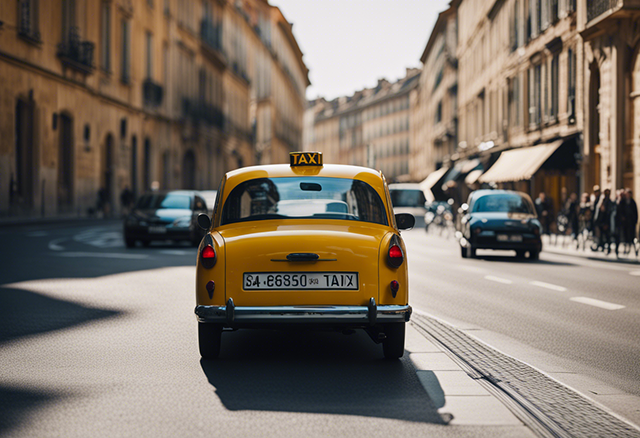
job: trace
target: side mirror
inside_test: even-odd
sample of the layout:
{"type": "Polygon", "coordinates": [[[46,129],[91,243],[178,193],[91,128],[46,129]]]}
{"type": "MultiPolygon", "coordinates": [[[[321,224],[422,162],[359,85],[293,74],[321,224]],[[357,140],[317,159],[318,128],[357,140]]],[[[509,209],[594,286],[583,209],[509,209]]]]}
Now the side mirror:
{"type": "Polygon", "coordinates": [[[204,213],[202,213],[198,215],[197,220],[198,225],[204,230],[208,230],[209,229],[211,225],[211,221],[208,215],[204,213]]]}
{"type": "Polygon", "coordinates": [[[415,217],[408,213],[401,213],[395,215],[396,224],[400,230],[409,230],[414,227],[415,223],[415,217]]]}

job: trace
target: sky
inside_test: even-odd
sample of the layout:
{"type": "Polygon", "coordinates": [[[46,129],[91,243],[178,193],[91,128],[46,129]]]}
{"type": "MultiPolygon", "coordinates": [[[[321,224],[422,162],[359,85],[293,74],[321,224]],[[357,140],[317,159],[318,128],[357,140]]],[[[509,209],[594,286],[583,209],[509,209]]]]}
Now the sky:
{"type": "Polygon", "coordinates": [[[270,0],[270,4],[279,7],[288,21],[293,23],[293,32],[304,55],[303,59],[309,70],[311,85],[307,89],[307,98],[324,97],[328,100],[341,96],[349,96],[358,90],[375,86],[380,77],[393,81],[405,76],[405,67],[419,67],[421,57],[439,12],[446,9],[450,0],[270,0]]]}

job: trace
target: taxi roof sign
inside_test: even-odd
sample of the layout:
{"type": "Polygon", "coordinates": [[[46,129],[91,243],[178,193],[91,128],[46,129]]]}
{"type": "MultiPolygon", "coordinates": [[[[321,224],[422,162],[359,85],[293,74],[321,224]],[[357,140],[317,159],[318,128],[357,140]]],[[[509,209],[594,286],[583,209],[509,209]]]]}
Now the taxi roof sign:
{"type": "Polygon", "coordinates": [[[322,152],[290,152],[290,167],[305,166],[323,166],[322,152]]]}

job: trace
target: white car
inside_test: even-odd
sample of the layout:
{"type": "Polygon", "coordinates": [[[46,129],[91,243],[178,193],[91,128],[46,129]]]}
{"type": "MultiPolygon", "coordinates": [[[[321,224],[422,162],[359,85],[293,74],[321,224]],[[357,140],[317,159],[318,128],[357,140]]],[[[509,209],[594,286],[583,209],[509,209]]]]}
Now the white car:
{"type": "Polygon", "coordinates": [[[425,204],[426,202],[426,198],[424,193],[419,184],[415,183],[398,183],[394,184],[389,184],[389,190],[394,212],[395,214],[406,213],[412,214],[416,219],[415,227],[424,227],[424,218],[427,211],[425,204]]]}

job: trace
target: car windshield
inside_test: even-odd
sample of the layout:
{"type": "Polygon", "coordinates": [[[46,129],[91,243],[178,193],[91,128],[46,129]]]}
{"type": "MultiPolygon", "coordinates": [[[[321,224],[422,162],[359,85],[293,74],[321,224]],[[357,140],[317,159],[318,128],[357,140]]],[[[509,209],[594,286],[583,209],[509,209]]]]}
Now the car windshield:
{"type": "Polygon", "coordinates": [[[184,194],[179,194],[170,193],[166,194],[151,194],[143,195],[138,201],[135,208],[142,209],[191,209],[191,197],[184,194]]]}
{"type": "Polygon", "coordinates": [[[384,225],[388,225],[385,207],[380,197],[372,187],[363,181],[348,179],[321,177],[283,177],[279,178],[262,178],[245,181],[232,190],[224,204],[221,225],[243,221],[274,219],[311,219],[320,218],[365,221],[384,225]]]}
{"type": "Polygon", "coordinates": [[[491,194],[482,196],[474,201],[472,212],[495,212],[522,213],[533,214],[533,208],[528,200],[517,194],[491,194]]]}
{"type": "Polygon", "coordinates": [[[416,189],[390,189],[390,194],[393,206],[396,207],[423,207],[426,201],[424,194],[422,190],[416,189]]]}

